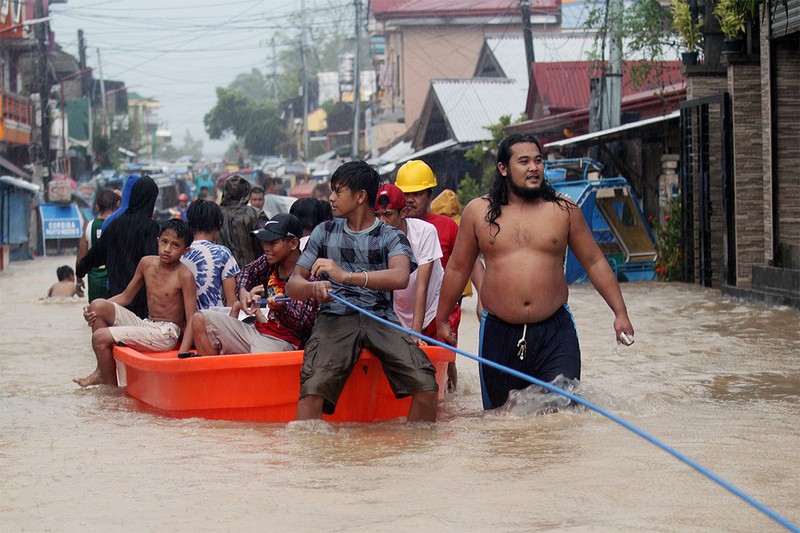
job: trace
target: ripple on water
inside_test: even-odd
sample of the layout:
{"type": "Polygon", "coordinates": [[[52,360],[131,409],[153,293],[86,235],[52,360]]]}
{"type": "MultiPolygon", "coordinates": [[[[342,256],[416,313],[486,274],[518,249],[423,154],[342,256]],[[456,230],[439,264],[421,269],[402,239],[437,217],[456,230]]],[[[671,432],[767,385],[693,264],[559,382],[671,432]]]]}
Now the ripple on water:
{"type": "Polygon", "coordinates": [[[717,401],[743,403],[763,400],[770,401],[797,402],[800,398],[800,374],[786,374],[766,372],[741,375],[731,374],[715,376],[703,384],[711,398],[717,401]]]}

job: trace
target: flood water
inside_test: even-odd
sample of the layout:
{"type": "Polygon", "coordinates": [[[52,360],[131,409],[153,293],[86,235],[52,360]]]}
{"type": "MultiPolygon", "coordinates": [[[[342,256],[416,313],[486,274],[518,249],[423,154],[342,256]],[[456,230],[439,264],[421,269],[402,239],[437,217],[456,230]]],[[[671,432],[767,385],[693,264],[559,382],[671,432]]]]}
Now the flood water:
{"type": "MultiPolygon", "coordinates": [[[[482,411],[476,363],[459,356],[460,390],[442,403],[439,422],[431,427],[411,427],[397,421],[366,425],[289,424],[285,425],[166,418],[145,412],[120,389],[102,387],[82,390],[70,380],[95,369],[89,330],[81,316],[82,301],[43,303],[37,301],[55,280],[57,267],[75,260],[65,256],[13,263],[0,277],[0,528],[4,531],[236,531],[305,530],[348,531],[782,531],[775,522],[666,453],[592,411],[571,411],[524,417],[482,411]]],[[[669,444],[788,519],[800,525],[800,314],[793,310],[764,308],[723,298],[718,291],[682,284],[647,283],[622,286],[637,334],[631,348],[613,346],[612,313],[590,286],[573,287],[570,300],[583,350],[582,396],[669,444]]],[[[467,301],[460,348],[476,354],[478,330],[473,301],[467,301]]]]}

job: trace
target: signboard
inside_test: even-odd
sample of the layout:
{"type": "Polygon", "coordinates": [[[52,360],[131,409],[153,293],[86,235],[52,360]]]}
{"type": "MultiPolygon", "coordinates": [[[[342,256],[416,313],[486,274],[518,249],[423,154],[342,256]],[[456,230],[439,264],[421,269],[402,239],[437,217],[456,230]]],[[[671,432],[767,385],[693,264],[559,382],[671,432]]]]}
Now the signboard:
{"type": "MultiPolygon", "coordinates": [[[[65,239],[79,239],[82,233],[83,223],[83,218],[78,208],[75,204],[64,205],[50,204],[44,204],[39,206],[42,229],[42,236],[45,241],[52,239],[60,240],[65,239]]],[[[46,252],[46,246],[44,248],[46,252]]]]}

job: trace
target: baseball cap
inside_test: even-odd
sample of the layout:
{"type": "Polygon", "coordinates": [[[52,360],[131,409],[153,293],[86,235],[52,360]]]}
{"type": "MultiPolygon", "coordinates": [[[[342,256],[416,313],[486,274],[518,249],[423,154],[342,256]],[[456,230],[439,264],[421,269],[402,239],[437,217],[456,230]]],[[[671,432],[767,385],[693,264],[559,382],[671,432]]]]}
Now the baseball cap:
{"type": "Polygon", "coordinates": [[[262,241],[271,241],[281,239],[287,237],[294,237],[301,238],[303,227],[299,219],[294,215],[287,213],[279,213],[267,222],[264,228],[251,232],[262,241]]]}
{"type": "Polygon", "coordinates": [[[187,195],[185,194],[182,194],[178,195],[178,200],[181,201],[188,201],[189,199],[187,195]]]}
{"type": "Polygon", "coordinates": [[[403,210],[406,206],[406,199],[405,195],[401,189],[395,185],[389,184],[384,184],[379,188],[376,200],[375,209],[377,210],[381,208],[403,210]]]}

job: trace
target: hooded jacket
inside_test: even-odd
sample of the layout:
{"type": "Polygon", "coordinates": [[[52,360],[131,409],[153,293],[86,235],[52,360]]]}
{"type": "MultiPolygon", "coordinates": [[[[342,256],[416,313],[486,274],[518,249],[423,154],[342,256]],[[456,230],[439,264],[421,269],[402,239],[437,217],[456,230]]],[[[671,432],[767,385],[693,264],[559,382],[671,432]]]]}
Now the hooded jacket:
{"type": "Polygon", "coordinates": [[[240,268],[242,268],[262,255],[263,250],[259,240],[250,233],[266,224],[266,214],[247,204],[251,188],[249,182],[243,177],[239,175],[232,175],[225,181],[222,199],[220,203],[224,218],[224,222],[220,234],[220,243],[230,249],[240,268]]]}
{"type": "MultiPolygon", "coordinates": [[[[114,296],[123,292],[131,280],[142,257],[158,253],[157,239],[161,229],[152,216],[159,190],[154,181],[149,176],[143,176],[133,183],[127,209],[109,224],[99,239],[86,256],[77,266],[77,276],[82,277],[93,267],[105,264],[108,272],[109,296],[114,296]]],[[[142,288],[127,308],[142,318],[148,318],[146,288],[142,288]]]]}

